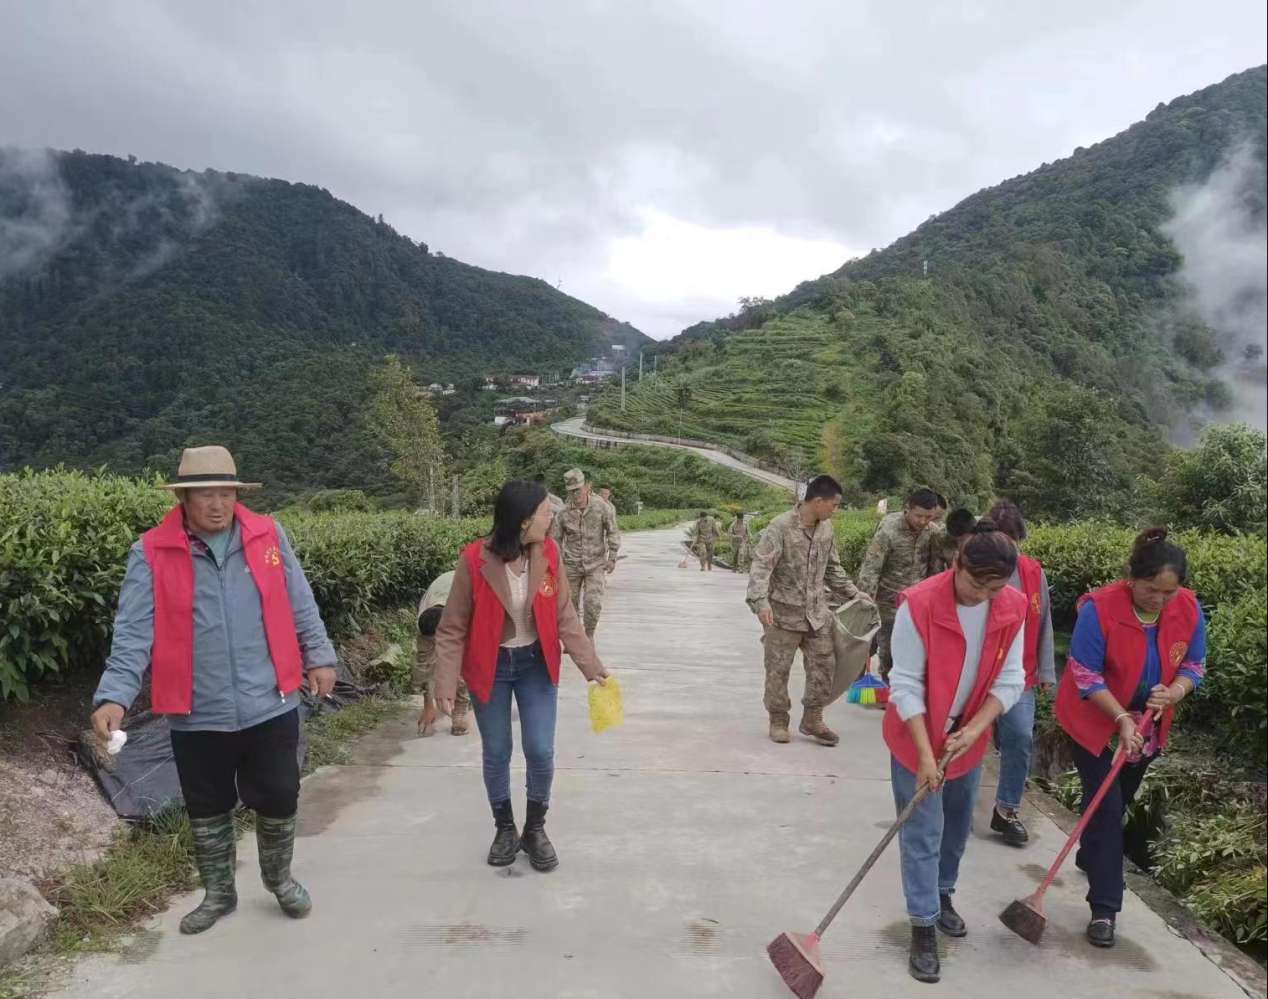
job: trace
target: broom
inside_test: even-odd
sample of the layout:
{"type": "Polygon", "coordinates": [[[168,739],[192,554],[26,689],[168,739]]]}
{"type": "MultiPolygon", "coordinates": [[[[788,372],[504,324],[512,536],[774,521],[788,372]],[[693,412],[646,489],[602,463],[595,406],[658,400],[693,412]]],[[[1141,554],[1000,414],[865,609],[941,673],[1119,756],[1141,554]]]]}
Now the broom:
{"type": "MultiPolygon", "coordinates": [[[[891,841],[930,791],[928,785],[923,785],[916,792],[813,932],[807,935],[787,932],[776,937],[767,947],[768,956],[788,987],[798,999],[813,999],[823,982],[824,974],[820,950],[820,940],[825,931],[885,850],[891,841]]],[[[950,761],[951,753],[945,753],[938,765],[939,776],[943,775],[950,761]]]]}
{"type": "MultiPolygon", "coordinates": [[[[1054,861],[1037,890],[1026,898],[1015,900],[998,917],[1004,925],[1027,941],[1037,945],[1040,941],[1047,922],[1043,907],[1043,898],[1073,846],[1079,839],[1124,765],[1127,757],[1124,747],[1120,744],[1109,772],[1094,796],[1084,809],[1082,816],[1054,861]]],[[[1148,709],[1143,715],[1137,726],[1137,732],[1143,736],[1152,722],[1153,709],[1148,709]]]]}
{"type": "Polygon", "coordinates": [[[848,703],[867,705],[883,705],[888,703],[890,691],[886,681],[866,670],[848,689],[846,697],[848,703]]]}

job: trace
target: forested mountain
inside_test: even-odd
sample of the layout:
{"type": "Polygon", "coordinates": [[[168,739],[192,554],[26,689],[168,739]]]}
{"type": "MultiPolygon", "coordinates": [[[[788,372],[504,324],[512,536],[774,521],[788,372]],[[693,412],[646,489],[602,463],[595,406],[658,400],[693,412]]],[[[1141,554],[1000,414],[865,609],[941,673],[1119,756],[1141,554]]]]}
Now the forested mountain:
{"type": "Polygon", "coordinates": [[[619,342],[633,352],[647,337],[537,279],[490,272],[435,253],[316,187],[231,173],[193,172],[101,155],[0,150],[0,472],[27,464],[91,466],[106,463],[122,473],[170,465],[185,444],[222,441],[235,450],[245,471],[288,493],[307,486],[374,486],[383,481],[385,463],[364,422],[369,376],[390,352],[402,356],[421,381],[457,382],[490,373],[560,371],[619,342]]]}
{"type": "Polygon", "coordinates": [[[1051,516],[1071,516],[1131,506],[1137,477],[1157,469],[1169,432],[1188,433],[1191,417],[1244,418],[1243,404],[1262,410],[1263,367],[1266,73],[1262,66],[1161,106],[1122,134],[968,198],[890,246],[803,285],[777,301],[748,303],[738,315],[687,329],[660,359],[660,377],[638,387],[624,413],[608,398],[596,410],[595,423],[725,441],[798,470],[826,469],[843,476],[857,499],[929,482],[956,498],[981,502],[994,493],[1010,493],[1051,516]],[[1259,267],[1245,269],[1245,247],[1258,248],[1259,267]]]}

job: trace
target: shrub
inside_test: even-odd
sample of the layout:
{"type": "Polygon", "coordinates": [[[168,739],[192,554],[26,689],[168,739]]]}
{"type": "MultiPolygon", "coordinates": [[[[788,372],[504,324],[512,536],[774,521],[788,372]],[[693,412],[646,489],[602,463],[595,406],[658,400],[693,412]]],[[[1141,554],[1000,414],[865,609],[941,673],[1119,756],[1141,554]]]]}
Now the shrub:
{"type": "Polygon", "coordinates": [[[172,499],[150,483],[112,475],[56,470],[0,476],[0,700],[28,698],[30,682],[60,670],[100,664],[106,652],[124,564],[129,548],[141,532],[155,525],[171,505],[172,499]]]}
{"type": "Polygon", "coordinates": [[[1234,601],[1218,605],[1210,615],[1208,625],[1208,676],[1193,698],[1185,715],[1204,727],[1219,731],[1227,749],[1249,758],[1258,767],[1268,766],[1268,608],[1262,595],[1248,595],[1234,601]]]}
{"type": "Polygon", "coordinates": [[[1154,502],[1161,520],[1181,526],[1227,533],[1264,533],[1266,496],[1265,434],[1242,424],[1209,426],[1205,431],[1200,445],[1192,450],[1175,450],[1168,453],[1161,476],[1154,487],[1154,502]]]}
{"type": "Polygon", "coordinates": [[[344,511],[358,511],[365,512],[374,509],[374,504],[363,490],[353,489],[328,489],[315,492],[307,502],[307,508],[315,512],[344,511]]]}

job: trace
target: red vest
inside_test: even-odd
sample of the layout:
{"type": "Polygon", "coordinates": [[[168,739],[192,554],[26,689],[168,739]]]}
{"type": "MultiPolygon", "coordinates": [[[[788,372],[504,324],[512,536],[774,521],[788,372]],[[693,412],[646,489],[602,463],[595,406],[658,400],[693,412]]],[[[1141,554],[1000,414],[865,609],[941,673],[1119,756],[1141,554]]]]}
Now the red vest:
{"type": "MultiPolygon", "coordinates": [[[[143,552],[152,574],[154,601],[154,636],[151,654],[152,674],[152,708],[156,713],[189,714],[192,710],[193,674],[193,606],[195,585],[193,559],[180,505],[172,509],[159,525],[142,535],[143,552]]],[[[285,696],[301,687],[303,676],[302,662],[286,580],[275,521],[237,504],[234,515],[240,527],[246,562],[260,594],[265,633],[280,692],[285,696]]]]}
{"type": "Polygon", "coordinates": [[[1025,688],[1029,690],[1035,686],[1038,680],[1038,648],[1042,622],[1041,617],[1041,607],[1042,567],[1038,561],[1026,555],[1019,555],[1018,568],[1021,590],[1027,601],[1026,612],[1024,646],[1025,688]]]}
{"type": "MultiPolygon", "coordinates": [[[[899,604],[906,603],[925,648],[927,664],[925,724],[935,758],[940,758],[947,737],[946,728],[966,657],[966,642],[957,616],[954,583],[955,570],[945,571],[899,593],[899,604]]],[[[976,681],[961,717],[966,724],[981,708],[1003,668],[1005,657],[1025,619],[1026,609],[1024,596],[1013,587],[1005,587],[991,601],[976,681]]],[[[906,724],[898,715],[895,702],[891,699],[884,715],[883,736],[890,750],[899,763],[913,773],[919,768],[919,753],[906,724]]],[[[978,766],[986,752],[991,732],[989,728],[970,749],[957,758],[947,770],[947,779],[959,778],[978,766]]]]}
{"type": "MultiPolygon", "coordinates": [[[[1119,580],[1083,596],[1079,602],[1080,609],[1089,599],[1094,603],[1105,642],[1104,682],[1107,688],[1125,708],[1129,705],[1140,682],[1147,656],[1146,631],[1134,612],[1130,586],[1126,580],[1119,580]]],[[[1061,679],[1055,706],[1056,719],[1070,737],[1089,752],[1098,755],[1103,752],[1116,729],[1114,722],[1088,699],[1082,697],[1074,681],[1073,670],[1067,667],[1061,679]]],[[[1173,682],[1188,650],[1200,613],[1195,594],[1182,587],[1165,606],[1158,621],[1157,636],[1164,685],[1173,682]]],[[[1162,714],[1158,732],[1159,745],[1165,748],[1174,710],[1168,709],[1162,714]]]]}
{"type": "MultiPolygon", "coordinates": [[[[467,545],[464,553],[472,585],[473,608],[463,655],[462,674],[472,695],[482,703],[487,703],[492,690],[507,611],[481,572],[482,567],[488,558],[483,539],[467,545]]],[[[559,562],[558,548],[553,540],[548,538],[542,543],[548,566],[538,591],[533,597],[533,613],[539,639],[552,681],[558,685],[562,657],[558,626],[559,562]]]]}

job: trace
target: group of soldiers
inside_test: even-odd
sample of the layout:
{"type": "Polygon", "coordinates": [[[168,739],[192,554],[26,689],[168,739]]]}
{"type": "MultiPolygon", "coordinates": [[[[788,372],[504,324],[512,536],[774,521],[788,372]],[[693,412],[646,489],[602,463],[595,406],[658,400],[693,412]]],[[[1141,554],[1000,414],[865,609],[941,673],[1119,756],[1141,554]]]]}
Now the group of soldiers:
{"type": "MultiPolygon", "coordinates": [[[[572,600],[580,615],[587,635],[593,640],[602,611],[607,576],[615,571],[622,541],[610,488],[595,490],[580,469],[574,468],[565,473],[566,500],[549,493],[548,498],[555,513],[550,535],[558,545],[572,600]]],[[[424,709],[420,729],[423,735],[432,734],[438,713],[434,699],[435,647],[434,635],[452,585],[454,574],[451,570],[435,580],[421,600],[417,617],[418,635],[413,679],[415,688],[424,694],[424,709]]],[[[452,718],[451,734],[464,735],[468,730],[469,692],[460,677],[452,718]]]]}
{"type": "MultiPolygon", "coordinates": [[[[701,571],[712,571],[717,543],[723,536],[723,530],[717,519],[707,511],[701,511],[688,532],[688,546],[699,560],[701,571]]],[[[732,551],[731,567],[736,572],[748,572],[751,565],[752,555],[752,546],[746,514],[742,512],[737,514],[728,530],[732,551]]]]}

